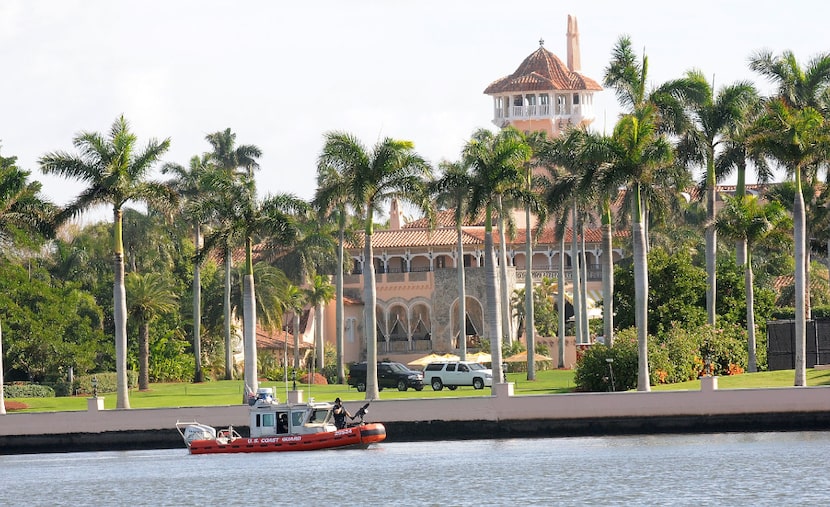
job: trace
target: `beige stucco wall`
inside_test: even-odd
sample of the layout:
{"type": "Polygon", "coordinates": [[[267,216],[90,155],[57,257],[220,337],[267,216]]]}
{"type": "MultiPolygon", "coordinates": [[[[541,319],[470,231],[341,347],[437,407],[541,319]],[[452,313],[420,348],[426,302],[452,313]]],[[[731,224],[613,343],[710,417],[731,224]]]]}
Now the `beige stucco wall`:
{"type": "MultiPolygon", "coordinates": [[[[717,390],[717,378],[708,378],[701,390],[683,391],[606,393],[584,393],[526,396],[511,396],[512,384],[498,384],[494,389],[496,396],[485,390],[483,396],[408,400],[377,400],[372,402],[369,420],[383,422],[427,421],[432,420],[452,421],[546,419],[582,419],[615,417],[702,416],[729,414],[824,412],[830,407],[830,387],[806,387],[724,390],[717,390]]],[[[58,433],[94,433],[110,431],[172,429],[177,421],[196,421],[214,426],[248,426],[248,406],[239,406],[116,410],[46,413],[11,413],[0,416],[0,435],[32,435],[58,433]]],[[[355,412],[363,402],[348,402],[346,407],[355,412]]]]}

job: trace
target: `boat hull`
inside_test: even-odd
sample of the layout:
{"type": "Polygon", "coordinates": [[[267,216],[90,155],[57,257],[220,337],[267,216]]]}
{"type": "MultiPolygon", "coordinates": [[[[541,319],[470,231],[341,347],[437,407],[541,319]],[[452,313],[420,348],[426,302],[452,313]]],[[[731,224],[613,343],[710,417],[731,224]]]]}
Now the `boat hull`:
{"type": "Polygon", "coordinates": [[[283,452],[304,451],[350,447],[366,447],[371,444],[383,441],[386,437],[385,427],[380,423],[368,423],[358,426],[350,427],[335,431],[310,434],[262,437],[252,438],[237,438],[230,441],[224,441],[215,439],[203,440],[194,440],[190,445],[189,450],[191,454],[251,453],[256,452],[283,452]]]}

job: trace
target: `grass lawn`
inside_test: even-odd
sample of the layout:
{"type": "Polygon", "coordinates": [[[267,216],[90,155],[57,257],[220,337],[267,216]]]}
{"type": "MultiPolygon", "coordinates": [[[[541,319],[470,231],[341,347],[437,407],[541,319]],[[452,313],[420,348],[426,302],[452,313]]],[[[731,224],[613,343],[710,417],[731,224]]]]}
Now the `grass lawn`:
{"type": "MultiPolygon", "coordinates": [[[[198,384],[186,383],[153,383],[148,391],[140,392],[132,389],[129,396],[131,408],[146,408],[229,405],[242,403],[243,385],[241,380],[227,381],[222,380],[198,384]]],[[[536,381],[528,381],[525,373],[508,373],[508,381],[513,382],[516,395],[552,394],[574,392],[573,370],[546,370],[537,372],[536,381]]],[[[718,382],[719,389],[789,387],[793,385],[794,370],[777,371],[719,377],[718,382]]],[[[401,392],[394,389],[385,389],[380,392],[380,399],[417,399],[445,397],[487,396],[491,389],[475,390],[471,387],[461,387],[454,391],[447,390],[433,391],[428,385],[420,392],[412,390],[401,392]]],[[[87,409],[86,396],[77,397],[9,399],[27,404],[26,412],[61,411],[79,411],[87,409]]],[[[306,399],[312,398],[322,401],[331,401],[338,396],[345,401],[363,400],[365,395],[346,385],[305,385],[298,384],[297,388],[303,390],[306,399]]],[[[830,385],[830,370],[819,370],[807,369],[807,381],[809,386],[830,385]]],[[[699,390],[701,381],[696,380],[677,384],[653,386],[652,390],[699,390]]],[[[277,398],[285,400],[286,386],[281,382],[262,381],[259,387],[273,387],[277,398]]],[[[100,393],[105,399],[105,409],[114,409],[116,404],[116,393],[100,393]]]]}

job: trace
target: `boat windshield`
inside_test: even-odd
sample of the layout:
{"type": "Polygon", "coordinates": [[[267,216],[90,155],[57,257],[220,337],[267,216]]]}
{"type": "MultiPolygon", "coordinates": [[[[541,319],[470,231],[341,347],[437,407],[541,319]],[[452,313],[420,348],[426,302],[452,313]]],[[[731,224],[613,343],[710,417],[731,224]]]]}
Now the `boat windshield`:
{"type": "Polygon", "coordinates": [[[318,408],[311,411],[310,415],[307,423],[325,423],[329,412],[329,408],[318,408]]]}

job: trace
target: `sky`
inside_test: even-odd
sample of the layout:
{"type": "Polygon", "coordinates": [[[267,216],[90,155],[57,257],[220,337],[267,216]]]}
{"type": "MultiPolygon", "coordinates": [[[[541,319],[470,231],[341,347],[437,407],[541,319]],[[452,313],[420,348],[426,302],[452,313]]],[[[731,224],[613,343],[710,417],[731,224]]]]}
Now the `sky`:
{"type": "MultiPolygon", "coordinates": [[[[458,159],[464,144],[478,128],[494,129],[492,99],[482,93],[489,83],[510,73],[544,41],[545,47],[566,61],[565,35],[569,13],[578,20],[583,74],[601,83],[613,46],[621,35],[629,35],[639,55],[648,54],[650,80],[655,86],[697,67],[714,80],[715,88],[741,80],[750,80],[766,92],[770,85],[747,68],[750,55],[759,50],[793,51],[802,63],[830,48],[826,30],[830,4],[805,0],[699,1],[694,2],[581,0],[577,2],[522,0],[317,0],[313,2],[184,0],[0,0],[0,155],[18,157],[18,165],[43,183],[43,196],[58,204],[67,204],[85,187],[78,182],[41,174],[37,161],[44,153],[60,150],[74,152],[71,139],[84,130],[106,134],[115,119],[123,113],[142,146],[151,138],[172,140],[163,161],[186,165],[191,157],[211,149],[204,136],[231,127],[239,144],[253,144],[263,149],[256,183],[261,194],[290,193],[309,200],[316,189],[316,160],[328,131],[353,133],[368,147],[387,137],[413,141],[416,151],[433,163],[458,159]]],[[[610,132],[620,111],[612,90],[595,93],[596,130],[610,132]]],[[[88,215],[88,221],[110,217],[111,211],[103,209],[88,215]]]]}

